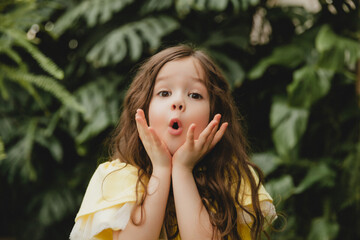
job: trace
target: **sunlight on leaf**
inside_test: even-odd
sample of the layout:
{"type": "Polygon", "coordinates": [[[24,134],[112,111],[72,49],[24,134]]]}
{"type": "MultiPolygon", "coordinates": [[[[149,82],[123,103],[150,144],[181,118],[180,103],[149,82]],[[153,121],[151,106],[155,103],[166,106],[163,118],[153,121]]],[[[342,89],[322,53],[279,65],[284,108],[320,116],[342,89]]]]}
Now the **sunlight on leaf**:
{"type": "Polygon", "coordinates": [[[257,153],[252,155],[251,159],[256,165],[260,167],[264,174],[266,176],[273,172],[273,171],[277,169],[277,168],[281,163],[281,159],[273,153],[269,152],[265,152],[261,153],[257,153]]]}

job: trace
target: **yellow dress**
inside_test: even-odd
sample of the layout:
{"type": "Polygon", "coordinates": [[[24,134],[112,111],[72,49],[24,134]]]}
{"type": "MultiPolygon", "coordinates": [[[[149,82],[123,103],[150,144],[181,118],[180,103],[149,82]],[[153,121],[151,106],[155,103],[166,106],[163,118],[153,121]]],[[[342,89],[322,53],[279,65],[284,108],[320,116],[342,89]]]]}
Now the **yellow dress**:
{"type": "MultiPolygon", "coordinates": [[[[83,199],[80,209],[75,218],[75,223],[70,235],[70,240],[112,240],[112,230],[123,230],[130,219],[131,211],[136,201],[136,184],[138,176],[138,169],[131,165],[122,163],[118,159],[110,162],[106,162],[98,166],[90,181],[83,199]]],[[[266,191],[262,185],[259,190],[259,198],[261,207],[263,214],[273,220],[276,216],[275,208],[272,203],[272,198],[266,191]]],[[[250,234],[249,223],[251,226],[251,220],[250,216],[240,209],[239,216],[238,230],[243,240],[251,240],[250,234]]],[[[248,184],[242,184],[240,193],[243,206],[251,208],[251,192],[248,184]]],[[[138,194],[142,194],[143,190],[138,188],[138,194]]],[[[177,239],[180,239],[179,234],[177,239]]]]}

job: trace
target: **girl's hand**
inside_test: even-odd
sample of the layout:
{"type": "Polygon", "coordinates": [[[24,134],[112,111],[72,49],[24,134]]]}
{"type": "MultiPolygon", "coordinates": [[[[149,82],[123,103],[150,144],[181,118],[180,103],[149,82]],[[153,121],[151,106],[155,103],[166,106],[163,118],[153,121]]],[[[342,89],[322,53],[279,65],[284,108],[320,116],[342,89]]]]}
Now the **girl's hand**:
{"type": "Polygon", "coordinates": [[[168,149],[166,144],[158,137],[154,129],[148,126],[143,110],[139,109],[138,108],[135,118],[139,135],[141,140],[148,155],[152,163],[154,170],[158,168],[166,168],[171,169],[171,155],[168,149]]]}
{"type": "Polygon", "coordinates": [[[192,171],[197,162],[215,146],[220,140],[223,136],[228,125],[227,122],[222,124],[218,131],[217,131],[221,116],[220,114],[215,114],[214,118],[202,132],[199,136],[198,140],[194,140],[195,124],[191,124],[188,130],[186,140],[184,144],[174,153],[172,160],[173,168],[177,168],[180,167],[189,171],[192,171]]]}

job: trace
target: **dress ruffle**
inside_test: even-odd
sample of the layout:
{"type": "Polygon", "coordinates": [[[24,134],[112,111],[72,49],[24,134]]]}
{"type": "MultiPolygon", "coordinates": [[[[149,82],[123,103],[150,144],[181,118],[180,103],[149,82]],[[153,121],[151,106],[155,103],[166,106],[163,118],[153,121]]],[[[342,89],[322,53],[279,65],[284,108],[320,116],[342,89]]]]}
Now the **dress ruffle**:
{"type": "Polygon", "coordinates": [[[70,240],[87,240],[94,239],[98,240],[112,239],[112,230],[123,230],[129,221],[132,209],[137,199],[137,193],[140,197],[143,193],[143,189],[139,187],[136,193],[136,185],[138,177],[138,169],[128,164],[121,163],[118,159],[110,162],[106,162],[98,166],[90,181],[85,194],[79,211],[75,219],[75,224],[70,235],[70,240]]]}
{"type": "MultiPolygon", "coordinates": [[[[275,207],[271,201],[261,201],[260,203],[260,207],[261,211],[264,216],[266,220],[269,224],[273,222],[277,217],[276,211],[275,207]]],[[[249,213],[243,210],[239,210],[238,214],[239,220],[238,218],[238,223],[241,224],[251,225],[253,222],[253,220],[249,213]]],[[[252,213],[253,212],[254,212],[251,206],[245,206],[246,210],[247,210],[252,213]]]]}
{"type": "Polygon", "coordinates": [[[79,217],[76,222],[70,234],[70,240],[92,240],[105,239],[106,236],[112,233],[113,230],[123,230],[126,226],[130,219],[131,212],[134,205],[134,203],[124,203],[126,204],[111,207],[94,213],[79,217]]]}

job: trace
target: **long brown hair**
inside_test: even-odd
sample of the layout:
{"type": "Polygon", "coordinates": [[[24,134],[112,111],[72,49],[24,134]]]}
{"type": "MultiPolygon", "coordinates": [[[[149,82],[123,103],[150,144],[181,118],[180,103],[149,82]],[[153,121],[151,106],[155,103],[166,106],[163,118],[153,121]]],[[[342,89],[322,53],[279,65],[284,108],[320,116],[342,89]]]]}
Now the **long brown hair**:
{"type": "MultiPolygon", "coordinates": [[[[194,167],[193,174],[203,203],[209,214],[211,223],[220,233],[222,239],[242,239],[237,231],[238,207],[252,216],[251,235],[253,239],[259,239],[264,222],[264,218],[261,212],[258,194],[258,190],[263,178],[262,174],[258,167],[248,161],[248,144],[245,138],[239,120],[240,116],[232,97],[228,84],[220,70],[208,56],[205,52],[186,45],[181,45],[165,49],[154,55],[141,65],[127,93],[119,123],[114,133],[111,152],[113,160],[118,158],[123,162],[136,166],[139,170],[139,177],[137,183],[137,187],[141,186],[145,192],[137,201],[141,208],[146,196],[146,184],[152,173],[152,164],[143,146],[138,134],[135,121],[136,110],[140,108],[144,110],[147,120],[149,106],[158,72],[167,62],[187,57],[192,57],[198,60],[204,71],[206,77],[205,81],[210,98],[210,119],[219,112],[222,116],[221,121],[230,123],[220,142],[194,167]],[[241,182],[246,180],[250,184],[253,212],[249,212],[242,204],[239,195],[241,182]],[[250,166],[256,171],[260,180],[256,181],[251,171],[250,166]]],[[[174,238],[178,233],[175,211],[173,204],[173,198],[170,192],[165,219],[165,226],[169,238],[174,238]]]]}

